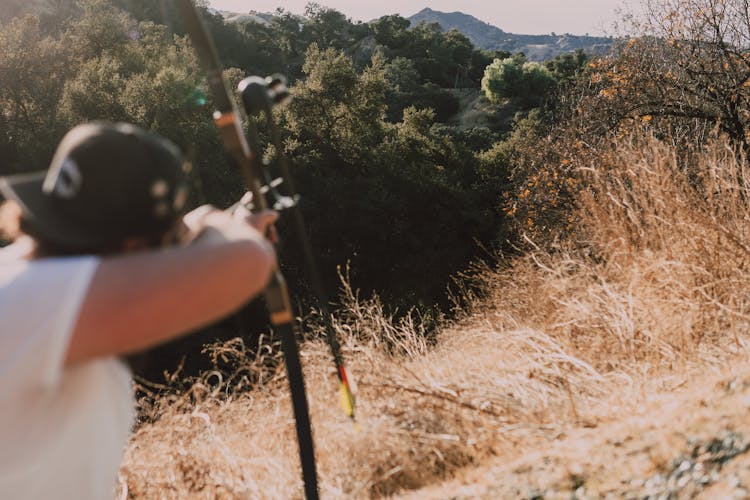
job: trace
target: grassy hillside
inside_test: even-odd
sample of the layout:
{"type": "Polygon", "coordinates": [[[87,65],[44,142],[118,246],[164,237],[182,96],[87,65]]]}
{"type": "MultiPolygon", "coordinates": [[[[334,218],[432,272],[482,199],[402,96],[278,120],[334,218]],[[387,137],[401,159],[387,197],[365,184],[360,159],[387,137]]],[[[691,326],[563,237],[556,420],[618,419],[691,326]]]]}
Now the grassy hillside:
{"type": "MultiPolygon", "coordinates": [[[[335,374],[316,313],[304,310],[302,356],[307,379],[322,491],[324,498],[437,497],[537,498],[679,496],[742,496],[748,450],[742,418],[748,392],[746,359],[750,318],[750,175],[750,61],[741,49],[750,38],[747,11],[740,1],[651,2],[650,20],[625,19],[634,35],[601,58],[587,59],[583,53],[555,58],[544,65],[478,50],[465,35],[387,15],[369,24],[353,23],[337,11],[311,3],[304,20],[282,11],[267,24],[205,13],[230,79],[282,71],[290,77],[293,102],[278,110],[285,144],[327,285],[334,291],[340,266],[350,266],[335,318],[344,353],[360,389],[357,427],[337,407],[335,374]],[[445,293],[448,278],[483,257],[453,284],[454,311],[445,293]],[[727,367],[741,370],[741,378],[715,377],[727,367]]],[[[229,206],[243,193],[235,171],[227,163],[210,117],[213,107],[192,48],[157,4],[133,0],[9,2],[13,11],[0,19],[0,170],[11,173],[47,165],[61,134],[75,124],[94,119],[126,121],[157,131],[184,147],[194,159],[195,202],[229,206]],[[6,20],[29,10],[43,15],[6,20]]],[[[236,339],[204,348],[213,368],[196,377],[174,372],[161,384],[142,382],[141,416],[120,471],[118,498],[298,498],[301,492],[296,442],[283,365],[272,340],[253,348],[236,339]]],[[[266,317],[249,310],[190,339],[190,356],[206,337],[263,336],[266,317]]],[[[302,257],[290,243],[281,256],[289,283],[303,283],[302,257]]],[[[528,40],[530,58],[546,52],[545,40],[528,40]]],[[[166,355],[155,353],[156,375],[164,371],[166,355]]],[[[174,361],[186,351],[169,346],[174,361]]]]}
{"type": "MultiPolygon", "coordinates": [[[[585,451],[597,438],[599,428],[607,430],[613,452],[625,454],[634,435],[632,419],[651,419],[644,406],[660,411],[659,401],[672,401],[667,394],[691,388],[718,370],[747,356],[750,307],[745,295],[750,283],[747,261],[750,251],[750,205],[747,200],[747,166],[721,140],[689,160],[706,175],[688,179],[672,147],[638,133],[621,140],[595,157],[577,158],[578,176],[588,188],[578,199],[573,239],[550,250],[538,249],[494,269],[480,268],[465,285],[471,300],[459,319],[444,326],[433,343],[426,339],[415,316],[394,322],[377,302],[363,302],[347,289],[348,308],[338,319],[337,328],[345,340],[345,352],[359,385],[359,431],[335,408],[334,379],[324,342],[309,339],[302,348],[309,389],[323,497],[330,498],[376,498],[419,490],[455,477],[465,477],[487,498],[529,497],[534,491],[502,489],[501,484],[548,486],[565,498],[588,483],[600,468],[621,462],[585,451]]],[[[235,373],[210,373],[187,394],[159,399],[148,410],[155,422],[143,424],[134,435],[121,471],[121,488],[132,498],[293,498],[301,491],[291,415],[281,369],[260,356],[245,359],[237,344],[220,347],[215,355],[241,361],[235,373]],[[260,383],[251,389],[245,385],[250,379],[260,383]]],[[[691,442],[661,444],[662,439],[679,432],[680,419],[660,420],[665,429],[639,435],[653,464],[624,470],[599,490],[618,495],[668,482],[672,462],[691,442]],[[621,476],[634,484],[618,483],[621,476]]],[[[694,414],[719,435],[732,427],[703,404],[704,412],[694,414]]],[[[457,482],[424,491],[435,498],[458,495],[457,482]]],[[[694,443],[698,453],[718,453],[707,437],[694,443]]],[[[748,450],[738,437],[726,446],[737,456],[748,450]]],[[[714,474],[702,487],[721,482],[721,476],[714,474]]],[[[678,416],[679,398],[667,410],[678,416]]]]}

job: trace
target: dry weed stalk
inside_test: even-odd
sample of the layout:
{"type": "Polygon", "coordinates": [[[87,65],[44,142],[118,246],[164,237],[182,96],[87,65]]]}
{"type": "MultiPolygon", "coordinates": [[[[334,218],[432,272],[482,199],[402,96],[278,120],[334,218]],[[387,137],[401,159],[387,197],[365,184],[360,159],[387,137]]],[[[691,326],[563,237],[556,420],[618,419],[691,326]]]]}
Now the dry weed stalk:
{"type": "MultiPolygon", "coordinates": [[[[719,140],[685,164],[671,148],[649,137],[634,136],[580,165],[588,189],[580,196],[576,238],[551,250],[537,249],[500,270],[483,270],[484,290],[465,315],[443,327],[437,339],[429,339],[414,313],[395,320],[377,300],[362,301],[348,285],[344,288],[345,306],[335,321],[350,367],[359,384],[359,433],[334,406],[334,380],[326,344],[313,333],[302,348],[324,498],[378,497],[424,486],[494,454],[512,455],[525,444],[552,438],[569,425],[596,425],[597,420],[634,409],[651,390],[679,387],[688,376],[726,363],[734,354],[746,354],[750,316],[750,212],[747,165],[741,154],[719,140]]],[[[120,476],[130,498],[293,498],[301,492],[290,406],[280,367],[234,345],[215,351],[233,362],[237,373],[221,375],[223,384],[206,379],[191,396],[160,402],[158,421],[140,426],[133,438],[120,476]]]]}

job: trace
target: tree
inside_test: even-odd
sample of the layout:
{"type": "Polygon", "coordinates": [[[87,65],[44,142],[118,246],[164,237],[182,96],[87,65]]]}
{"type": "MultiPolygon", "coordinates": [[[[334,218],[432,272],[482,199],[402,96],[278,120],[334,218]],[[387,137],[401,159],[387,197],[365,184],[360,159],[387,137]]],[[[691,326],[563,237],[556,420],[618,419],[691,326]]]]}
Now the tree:
{"type": "Polygon", "coordinates": [[[578,49],[574,52],[561,54],[546,62],[544,65],[552,74],[560,85],[568,85],[574,82],[585,70],[590,58],[582,49],[578,49]]]}
{"type": "MultiPolygon", "coordinates": [[[[147,22],[140,22],[132,26],[139,36],[120,39],[119,44],[113,44],[104,54],[91,56],[81,64],[75,76],[66,81],[59,103],[60,114],[68,127],[87,120],[100,119],[131,122],[148,129],[153,129],[181,144],[191,144],[186,139],[198,139],[184,132],[197,129],[205,131],[199,124],[205,121],[205,105],[209,97],[204,88],[203,77],[191,46],[185,38],[173,40],[167,36],[166,27],[147,22]]],[[[71,32],[80,33],[84,28],[74,23],[71,32]]]]}
{"type": "Polygon", "coordinates": [[[705,137],[705,131],[715,127],[742,145],[746,152],[750,150],[750,60],[747,49],[750,38],[750,21],[747,1],[741,0],[652,0],[646,3],[645,15],[629,20],[630,31],[638,34],[618,44],[612,56],[590,62],[589,77],[579,90],[580,98],[575,105],[578,113],[578,123],[592,133],[614,132],[634,121],[647,123],[678,141],[687,144],[705,137]]]}
{"type": "MultiPolygon", "coordinates": [[[[421,302],[427,306],[445,300],[445,288],[450,276],[464,269],[479,252],[476,240],[492,246],[499,233],[497,208],[500,187],[490,184],[479,187],[478,165],[472,151],[468,150],[449,132],[435,123],[435,113],[429,109],[405,108],[402,120],[394,124],[385,121],[385,102],[389,86],[386,76],[390,68],[378,54],[369,67],[359,74],[344,53],[331,49],[323,50],[314,45],[310,49],[304,66],[307,77],[292,88],[293,100],[284,111],[284,119],[295,178],[300,189],[315,249],[331,288],[336,286],[335,266],[350,262],[354,284],[376,290],[390,302],[411,305],[421,302]]],[[[302,262],[289,247],[284,262],[302,262]]]]}
{"type": "Polygon", "coordinates": [[[3,151],[0,157],[0,174],[23,170],[41,170],[46,166],[63,128],[57,118],[57,106],[62,88],[72,69],[69,63],[70,55],[59,42],[42,34],[38,16],[28,16],[14,19],[0,29],[0,46],[4,47],[0,53],[0,117],[3,151]]]}
{"type": "Polygon", "coordinates": [[[60,105],[61,114],[65,121],[71,125],[89,120],[126,121],[127,116],[120,100],[121,92],[125,85],[125,78],[121,61],[109,56],[97,57],[83,63],[75,77],[66,82],[60,105]]]}
{"type": "Polygon", "coordinates": [[[116,56],[115,52],[123,47],[128,40],[138,36],[137,22],[125,12],[115,7],[108,0],[84,0],[80,2],[83,9],[83,15],[70,24],[67,36],[73,39],[70,43],[77,48],[77,57],[82,61],[107,54],[116,56]]]}
{"type": "Polygon", "coordinates": [[[388,81],[395,90],[401,92],[412,92],[418,88],[419,74],[413,62],[409,59],[402,57],[397,57],[388,63],[385,69],[385,74],[388,81]]]}
{"type": "Polygon", "coordinates": [[[524,109],[541,106],[549,96],[556,86],[556,81],[550,70],[538,63],[525,61],[523,55],[504,59],[497,59],[486,68],[482,83],[482,88],[490,101],[497,103],[511,99],[517,101],[524,109]]]}
{"type": "Polygon", "coordinates": [[[472,51],[469,65],[468,76],[473,85],[481,85],[481,81],[484,75],[485,69],[496,59],[504,59],[512,56],[511,52],[505,51],[488,51],[481,49],[476,49],[472,51]]]}
{"type": "Polygon", "coordinates": [[[444,33],[438,23],[426,23],[422,22],[410,31],[412,39],[402,55],[413,60],[419,72],[423,77],[423,82],[430,82],[442,87],[454,87],[461,76],[466,76],[473,47],[470,41],[462,34],[456,30],[444,33]]]}
{"type": "Polygon", "coordinates": [[[401,121],[405,109],[411,107],[422,109],[431,109],[435,112],[435,116],[438,121],[446,121],[458,111],[459,107],[458,98],[448,91],[430,82],[419,85],[419,73],[411,60],[401,57],[397,57],[385,66],[385,75],[391,87],[387,94],[387,103],[388,107],[387,114],[388,120],[395,123],[401,121]]]}
{"type": "Polygon", "coordinates": [[[389,15],[381,17],[370,24],[377,43],[388,47],[392,49],[401,49],[409,42],[410,38],[408,30],[411,24],[409,20],[397,15],[389,15]]]}
{"type": "Polygon", "coordinates": [[[337,10],[324,7],[316,3],[312,2],[307,4],[305,11],[305,17],[308,19],[303,28],[307,38],[322,47],[335,47],[341,49],[349,46],[353,40],[350,29],[351,25],[346,16],[337,10]]]}
{"type": "Polygon", "coordinates": [[[383,76],[385,61],[379,56],[362,75],[358,75],[351,62],[342,52],[331,48],[323,50],[313,43],[308,50],[303,70],[307,78],[293,88],[293,99],[286,117],[290,132],[322,154],[335,159],[338,164],[345,163],[354,168],[370,162],[373,146],[383,140],[382,118],[385,112],[384,94],[388,86],[383,76]]]}

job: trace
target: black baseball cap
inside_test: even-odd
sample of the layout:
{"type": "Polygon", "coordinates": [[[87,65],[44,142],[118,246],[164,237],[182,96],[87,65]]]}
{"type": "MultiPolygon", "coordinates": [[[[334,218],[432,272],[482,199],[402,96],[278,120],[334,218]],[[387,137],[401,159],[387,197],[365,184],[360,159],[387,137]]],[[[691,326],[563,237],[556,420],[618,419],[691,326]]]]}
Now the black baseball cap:
{"type": "Polygon", "coordinates": [[[187,184],[183,158],[177,147],[163,137],[126,123],[90,122],[75,127],[64,136],[57,149],[48,170],[34,173],[0,177],[0,192],[6,198],[20,204],[23,221],[43,240],[64,249],[83,249],[91,251],[115,248],[128,238],[135,237],[158,238],[171,229],[182,214],[187,198],[187,184]]]}

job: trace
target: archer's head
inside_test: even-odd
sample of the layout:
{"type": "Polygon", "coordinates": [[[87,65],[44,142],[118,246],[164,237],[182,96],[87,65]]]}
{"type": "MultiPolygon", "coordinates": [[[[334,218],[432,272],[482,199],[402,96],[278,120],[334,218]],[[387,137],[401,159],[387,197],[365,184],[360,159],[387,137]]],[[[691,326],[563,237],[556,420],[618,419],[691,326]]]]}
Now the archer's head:
{"type": "Polygon", "coordinates": [[[21,230],[35,238],[49,253],[108,253],[120,251],[136,241],[139,246],[157,244],[172,230],[182,214],[187,196],[187,187],[181,154],[175,146],[164,138],[131,125],[122,123],[94,122],[77,126],[67,133],[59,145],[48,170],[40,172],[0,178],[0,193],[21,208],[21,230]]]}

